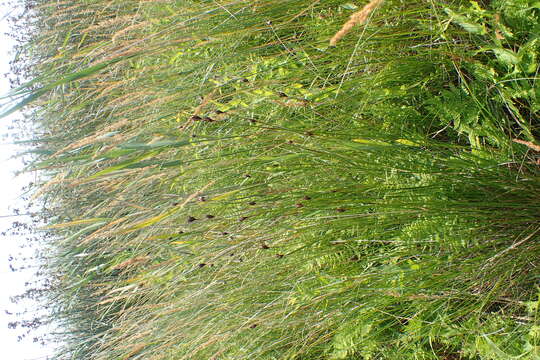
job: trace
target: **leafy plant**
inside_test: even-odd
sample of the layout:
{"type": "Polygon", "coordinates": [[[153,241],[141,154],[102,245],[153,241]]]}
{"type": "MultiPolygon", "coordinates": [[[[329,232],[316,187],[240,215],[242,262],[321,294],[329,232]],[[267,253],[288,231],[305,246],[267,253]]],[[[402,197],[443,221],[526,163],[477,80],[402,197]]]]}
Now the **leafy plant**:
{"type": "Polygon", "coordinates": [[[23,74],[32,80],[11,91],[22,100],[8,110],[27,106],[36,160],[28,168],[42,174],[35,191],[52,214],[47,228],[56,236],[50,241],[49,272],[56,280],[48,297],[65,332],[58,358],[112,359],[537,359],[538,355],[537,293],[539,182],[536,143],[538,137],[537,34],[538,7],[534,1],[461,2],[386,1],[363,27],[355,28],[332,48],[328,41],[357,8],[342,1],[163,1],[127,2],[97,0],[78,4],[38,2],[29,17],[29,37],[17,63],[32,65],[23,74]]]}

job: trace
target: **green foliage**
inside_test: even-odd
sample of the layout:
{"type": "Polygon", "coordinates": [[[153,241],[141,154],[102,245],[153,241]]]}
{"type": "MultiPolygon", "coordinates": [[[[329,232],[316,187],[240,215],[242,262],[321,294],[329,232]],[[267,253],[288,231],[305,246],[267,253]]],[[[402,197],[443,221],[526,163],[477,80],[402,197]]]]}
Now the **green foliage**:
{"type": "Polygon", "coordinates": [[[149,1],[135,2],[96,0],[78,3],[39,3],[30,42],[20,61],[31,63],[30,82],[13,91],[33,99],[30,119],[35,125],[36,160],[28,167],[43,174],[36,192],[54,215],[48,227],[56,236],[51,245],[50,272],[57,281],[49,297],[64,328],[64,346],[57,358],[119,359],[537,359],[539,355],[538,300],[539,208],[538,135],[538,7],[536,1],[388,1],[373,13],[367,25],[355,28],[333,48],[327,42],[359,5],[341,1],[149,1]]]}

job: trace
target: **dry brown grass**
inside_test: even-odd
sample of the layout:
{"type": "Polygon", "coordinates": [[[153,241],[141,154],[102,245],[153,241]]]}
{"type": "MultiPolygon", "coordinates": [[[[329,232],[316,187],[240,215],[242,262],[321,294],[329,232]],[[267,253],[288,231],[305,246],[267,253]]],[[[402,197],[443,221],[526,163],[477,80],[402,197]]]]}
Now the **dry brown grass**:
{"type": "Polygon", "coordinates": [[[135,30],[142,28],[146,26],[150,26],[152,24],[148,21],[144,21],[139,23],[130,25],[114,33],[114,34],[111,38],[112,42],[115,43],[117,42],[119,38],[135,30]]]}
{"type": "Polygon", "coordinates": [[[370,15],[373,11],[375,9],[382,4],[385,0],[372,0],[359,11],[352,14],[350,18],[335,35],[331,38],[330,43],[331,46],[335,46],[339,40],[340,40],[344,37],[351,31],[354,26],[358,25],[365,24],[370,15]]]}
{"type": "Polygon", "coordinates": [[[81,31],[81,33],[87,33],[100,30],[106,31],[109,28],[115,26],[119,26],[117,25],[125,23],[124,24],[129,22],[134,21],[138,18],[137,17],[132,15],[127,15],[123,16],[119,16],[112,19],[108,19],[100,22],[94,25],[88,27],[81,31]]]}
{"type": "Polygon", "coordinates": [[[117,270],[122,270],[130,266],[137,265],[139,264],[148,262],[151,258],[147,256],[142,256],[140,257],[135,257],[127,260],[119,264],[115,265],[112,269],[117,270]]]}
{"type": "Polygon", "coordinates": [[[540,152],[540,145],[537,145],[529,141],[522,140],[518,139],[513,139],[514,142],[517,143],[524,145],[528,147],[532,150],[535,151],[540,152]]]}
{"type": "Polygon", "coordinates": [[[86,137],[71,144],[59,150],[51,156],[55,157],[67,151],[83,147],[84,146],[95,143],[99,141],[104,141],[103,137],[107,134],[123,127],[130,124],[130,121],[127,119],[123,119],[117,122],[105,127],[101,130],[90,136],[86,137]]]}

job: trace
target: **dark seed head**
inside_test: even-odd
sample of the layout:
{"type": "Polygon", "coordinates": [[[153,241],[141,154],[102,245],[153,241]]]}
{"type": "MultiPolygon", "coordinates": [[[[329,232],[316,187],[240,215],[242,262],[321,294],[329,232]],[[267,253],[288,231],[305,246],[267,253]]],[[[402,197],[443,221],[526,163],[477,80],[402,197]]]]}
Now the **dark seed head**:
{"type": "Polygon", "coordinates": [[[213,119],[209,117],[205,117],[203,120],[207,122],[214,122],[214,120],[213,119]]]}
{"type": "Polygon", "coordinates": [[[194,221],[198,220],[198,219],[192,216],[189,216],[187,220],[188,223],[194,222],[194,221]]]}
{"type": "Polygon", "coordinates": [[[197,265],[201,268],[207,265],[205,263],[201,263],[197,265]]]}
{"type": "Polygon", "coordinates": [[[314,136],[314,133],[310,131],[307,131],[306,134],[308,136],[314,136]]]}
{"type": "Polygon", "coordinates": [[[306,200],[311,200],[311,197],[307,196],[304,196],[303,199],[306,200]]]}
{"type": "Polygon", "coordinates": [[[343,208],[339,208],[337,209],[336,210],[336,211],[341,213],[346,211],[347,210],[343,208]]]}
{"type": "Polygon", "coordinates": [[[218,109],[218,110],[215,111],[216,114],[221,114],[225,113],[225,112],[218,109]]]}
{"type": "Polygon", "coordinates": [[[243,81],[241,82],[247,83],[250,81],[246,78],[245,78],[241,80],[243,81]]]}
{"type": "Polygon", "coordinates": [[[201,117],[197,115],[193,115],[191,118],[192,121],[199,121],[203,119],[201,117]]]}
{"type": "Polygon", "coordinates": [[[288,95],[283,92],[279,92],[278,94],[279,96],[285,98],[283,97],[288,97],[288,95]]]}
{"type": "Polygon", "coordinates": [[[296,209],[297,208],[301,208],[305,206],[301,203],[299,203],[295,204],[296,209]]]}
{"type": "Polygon", "coordinates": [[[245,174],[244,177],[247,178],[251,178],[251,175],[249,174],[245,174]]]}
{"type": "Polygon", "coordinates": [[[254,124],[255,123],[258,121],[254,119],[249,119],[250,122],[254,124]]]}
{"type": "Polygon", "coordinates": [[[206,217],[208,219],[212,219],[216,217],[213,215],[207,214],[206,217]]]}
{"type": "Polygon", "coordinates": [[[228,235],[230,234],[227,232],[222,232],[221,235],[225,235],[223,236],[228,235]]]}
{"type": "Polygon", "coordinates": [[[257,324],[253,324],[249,326],[251,327],[249,328],[253,329],[257,327],[259,325],[257,324]]]}
{"type": "Polygon", "coordinates": [[[247,216],[243,216],[239,218],[240,223],[241,222],[246,220],[247,219],[249,218],[247,216]]]}
{"type": "Polygon", "coordinates": [[[252,201],[247,204],[254,206],[252,205],[256,205],[256,202],[254,201],[252,201]]]}
{"type": "Polygon", "coordinates": [[[179,204],[178,202],[175,202],[171,205],[176,206],[180,205],[179,204]]]}
{"type": "Polygon", "coordinates": [[[267,250],[265,249],[269,249],[271,248],[267,245],[263,243],[261,246],[261,248],[267,250]]]}
{"type": "Polygon", "coordinates": [[[285,256],[282,254],[276,254],[276,257],[279,259],[283,258],[285,256]]]}

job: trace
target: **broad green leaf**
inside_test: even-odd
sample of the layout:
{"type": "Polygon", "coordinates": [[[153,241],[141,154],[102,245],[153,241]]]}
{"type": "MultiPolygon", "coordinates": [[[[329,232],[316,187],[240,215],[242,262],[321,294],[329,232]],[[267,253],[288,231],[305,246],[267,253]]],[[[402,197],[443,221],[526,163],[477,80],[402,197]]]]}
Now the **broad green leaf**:
{"type": "Polygon", "coordinates": [[[171,161],[167,162],[163,162],[163,160],[150,160],[146,161],[142,161],[134,164],[130,164],[124,168],[130,169],[141,168],[155,165],[159,165],[160,168],[164,168],[181,165],[183,163],[179,160],[171,161]]]}
{"type": "Polygon", "coordinates": [[[183,208],[183,206],[177,206],[170,209],[159,215],[146,219],[135,224],[135,225],[128,229],[121,233],[127,233],[144,228],[151,226],[177,212],[183,208]]]}
{"type": "Polygon", "coordinates": [[[495,54],[499,60],[507,65],[515,65],[519,63],[519,58],[516,53],[510,50],[502,48],[495,48],[491,50],[495,53],[495,54]]]}
{"type": "Polygon", "coordinates": [[[151,143],[127,143],[117,146],[121,149],[146,150],[168,147],[179,147],[192,144],[192,142],[188,140],[181,141],[167,140],[161,140],[163,141],[158,141],[151,143]]]}
{"type": "Polygon", "coordinates": [[[32,102],[39,98],[45,92],[37,91],[36,92],[29,95],[13,106],[1,112],[0,113],[0,118],[6,117],[20,110],[27,105],[32,102]]]}
{"type": "Polygon", "coordinates": [[[379,140],[367,139],[363,139],[357,138],[352,140],[353,142],[361,144],[374,145],[381,145],[386,146],[390,145],[390,144],[384,141],[379,140]]]}
{"type": "Polygon", "coordinates": [[[25,106],[37,99],[49,91],[61,85],[90,76],[103,69],[115,63],[125,59],[126,57],[118,57],[116,59],[98,64],[68,75],[56,81],[35,90],[30,90],[35,83],[45,81],[41,76],[23,85],[9,93],[6,96],[0,97],[0,99],[5,99],[13,96],[29,94],[29,95],[25,97],[19,102],[6,110],[0,112],[0,118],[5,117],[21,109],[25,106]]]}
{"type": "Polygon", "coordinates": [[[470,19],[462,15],[456,13],[446,7],[445,11],[450,17],[451,15],[451,20],[460,26],[468,32],[474,34],[483,35],[487,34],[487,30],[483,24],[479,24],[474,22],[470,19]]]}
{"type": "Polygon", "coordinates": [[[88,179],[94,179],[104,175],[112,173],[112,172],[122,170],[131,166],[134,168],[147,166],[149,165],[144,165],[138,166],[136,165],[144,163],[140,161],[150,157],[154,156],[158,153],[154,152],[149,152],[151,153],[146,153],[140,156],[133,159],[128,160],[100,171],[89,177],[88,179]]]}
{"type": "Polygon", "coordinates": [[[352,11],[359,9],[357,8],[359,7],[354,4],[350,3],[346,3],[341,5],[339,5],[343,8],[349,10],[354,10],[352,11]]]}
{"type": "Polygon", "coordinates": [[[83,235],[104,225],[108,223],[105,221],[101,221],[96,223],[95,223],[88,226],[75,233],[68,237],[63,240],[64,243],[68,244],[75,240],[79,238],[83,235]]]}

